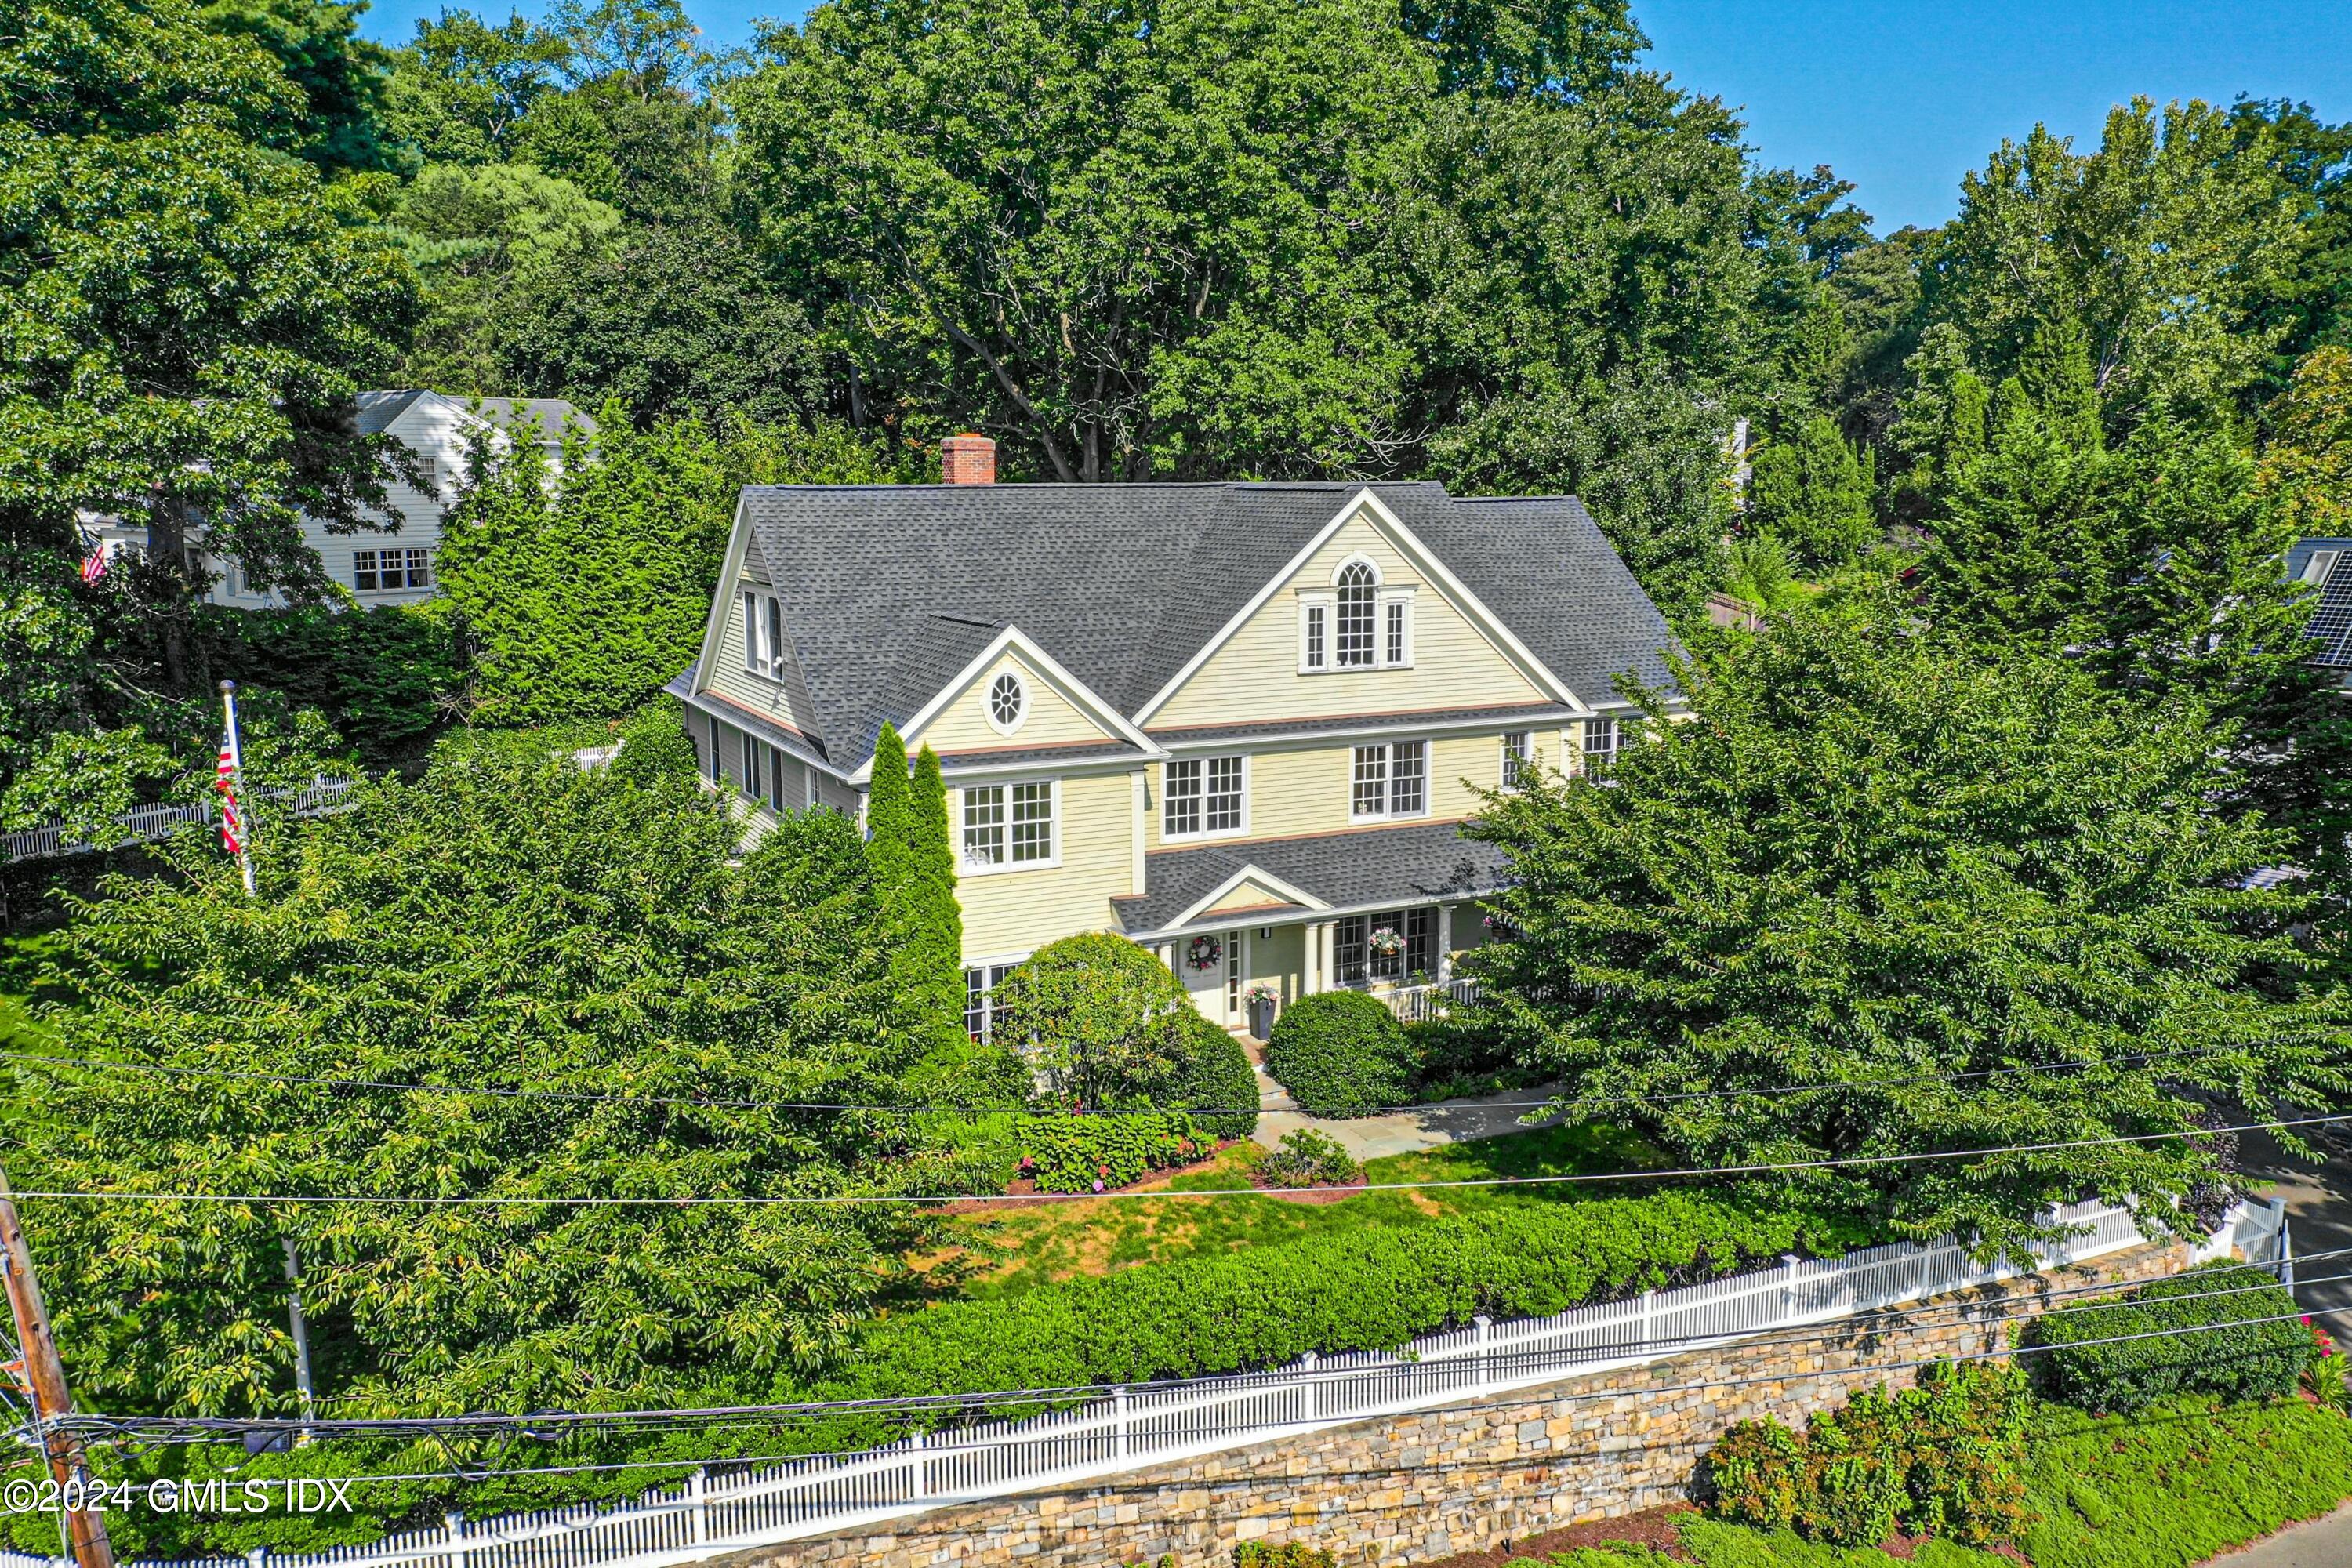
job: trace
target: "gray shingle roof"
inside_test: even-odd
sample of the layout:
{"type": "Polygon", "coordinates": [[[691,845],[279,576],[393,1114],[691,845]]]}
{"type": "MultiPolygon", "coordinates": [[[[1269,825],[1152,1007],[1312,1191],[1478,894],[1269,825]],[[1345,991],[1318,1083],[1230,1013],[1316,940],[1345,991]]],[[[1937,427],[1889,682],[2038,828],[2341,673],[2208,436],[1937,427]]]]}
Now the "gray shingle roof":
{"type": "Polygon", "coordinates": [[[1663,682],[1668,630],[1577,500],[1566,498],[1502,502],[1458,502],[1435,483],[1308,482],[1115,485],[810,486],[746,488],[742,504],[778,593],[829,753],[845,769],[862,765],[883,721],[902,723],[1006,623],[1016,626],[1113,707],[1131,717],[1360,489],[1368,488],[1581,698],[1604,701],[1618,671],[1663,682]]]}
{"type": "Polygon", "coordinates": [[[1494,889],[1504,861],[1496,847],[1463,839],[1456,822],[1442,822],[1162,850],[1147,856],[1145,894],[1111,900],[1124,933],[1134,937],[1162,931],[1237,872],[1251,865],[1337,910],[1364,909],[1474,896],[1494,889]]]}
{"type": "Polygon", "coordinates": [[[362,434],[382,434],[422,397],[445,397],[462,407],[478,407],[482,415],[503,427],[528,421],[539,426],[542,441],[559,440],[567,418],[592,435],[597,427],[593,417],[563,399],[486,397],[478,398],[413,388],[363,391],[356,395],[358,426],[362,434]]]}

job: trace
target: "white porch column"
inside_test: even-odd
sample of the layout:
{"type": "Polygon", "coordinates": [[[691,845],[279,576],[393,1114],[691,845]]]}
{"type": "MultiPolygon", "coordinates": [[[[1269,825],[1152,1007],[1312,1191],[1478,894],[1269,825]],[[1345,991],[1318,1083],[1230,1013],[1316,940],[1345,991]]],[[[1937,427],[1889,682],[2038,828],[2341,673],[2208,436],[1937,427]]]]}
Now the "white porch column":
{"type": "Polygon", "coordinates": [[[1451,953],[1453,947],[1452,932],[1454,906],[1441,902],[1438,907],[1437,921],[1437,942],[1435,980],[1442,983],[1451,979],[1451,953]]]}

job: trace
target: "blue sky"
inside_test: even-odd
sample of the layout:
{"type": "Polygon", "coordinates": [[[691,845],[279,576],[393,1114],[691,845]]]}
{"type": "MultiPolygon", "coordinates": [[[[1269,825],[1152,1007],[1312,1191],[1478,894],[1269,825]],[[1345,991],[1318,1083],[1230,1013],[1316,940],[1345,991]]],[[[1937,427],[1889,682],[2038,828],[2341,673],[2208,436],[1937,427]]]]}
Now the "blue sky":
{"type": "MultiPolygon", "coordinates": [[[[2304,99],[2329,121],[2352,120],[2352,6],[2340,0],[1635,0],[1636,16],[1654,41],[1649,62],[1688,89],[1717,95],[1743,110],[1752,144],[1766,162],[1805,169],[1824,162],[1861,186],[1855,199],[1876,217],[1878,231],[1943,221],[1955,210],[1959,178],[2006,136],[2021,137],[2036,121],[2092,142],[2109,107],[2136,94],[2226,102],[2242,94],[2304,99]]],[[[687,0],[715,45],[741,43],[760,16],[798,16],[793,0],[687,0]]],[[[445,0],[376,0],[362,28],[385,43],[405,42],[417,17],[439,13],[445,0]]],[[[472,8],[502,16],[515,0],[472,0],[472,8]]],[[[542,9],[538,0],[518,0],[527,15],[542,9]]]]}

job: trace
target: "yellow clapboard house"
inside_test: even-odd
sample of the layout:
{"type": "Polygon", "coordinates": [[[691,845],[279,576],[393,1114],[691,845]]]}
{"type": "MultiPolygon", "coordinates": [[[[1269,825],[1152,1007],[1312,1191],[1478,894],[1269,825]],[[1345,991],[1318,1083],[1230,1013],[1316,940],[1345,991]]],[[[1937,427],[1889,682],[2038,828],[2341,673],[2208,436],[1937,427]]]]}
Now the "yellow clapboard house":
{"type": "Polygon", "coordinates": [[[989,992],[1013,963],[1076,931],[1113,931],[1160,953],[1210,1018],[1240,1026],[1250,992],[1267,987],[1282,1000],[1342,985],[1398,993],[1444,982],[1455,959],[1484,934],[1477,897],[1494,883],[1497,855],[1458,833],[1486,791],[1510,787],[1518,772],[1604,765],[1634,711],[1613,689],[1620,673],[1663,684],[1671,638],[1664,621],[1575,498],[1462,499],[1433,483],[994,484],[992,449],[978,437],[950,441],[944,485],[746,487],[698,661],[675,683],[707,777],[761,814],[822,807],[859,810],[882,723],[941,757],[960,868],[970,1027],[989,1029],[989,992]]]}

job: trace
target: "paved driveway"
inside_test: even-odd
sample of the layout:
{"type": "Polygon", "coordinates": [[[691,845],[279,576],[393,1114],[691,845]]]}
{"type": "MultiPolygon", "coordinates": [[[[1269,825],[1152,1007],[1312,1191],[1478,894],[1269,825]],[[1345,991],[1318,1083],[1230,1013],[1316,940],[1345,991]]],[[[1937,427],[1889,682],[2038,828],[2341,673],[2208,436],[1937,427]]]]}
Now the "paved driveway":
{"type": "MultiPolygon", "coordinates": [[[[2352,1248],[2352,1132],[2340,1126],[2308,1129],[2327,1157],[2318,1164],[2286,1155],[2268,1133],[2252,1132],[2242,1134],[2242,1161],[2248,1174],[2273,1184],[2272,1191],[2286,1198],[2293,1247],[2297,1257],[2310,1259],[2297,1267],[2297,1297],[2342,1342],[2352,1343],[2352,1250],[2329,1258],[2311,1255],[2352,1248]]],[[[2336,1561],[2352,1565],[2352,1551],[2336,1561]]]]}
{"type": "Polygon", "coordinates": [[[2352,1563],[2352,1504],[2326,1517],[2290,1528],[2242,1549],[2209,1560],[2213,1568],[2342,1568],[2352,1563]]]}

